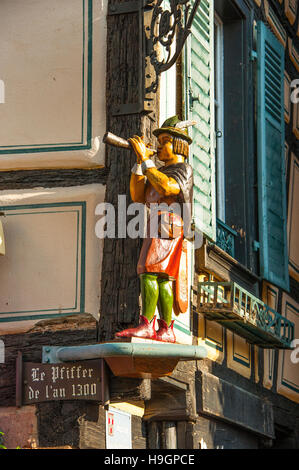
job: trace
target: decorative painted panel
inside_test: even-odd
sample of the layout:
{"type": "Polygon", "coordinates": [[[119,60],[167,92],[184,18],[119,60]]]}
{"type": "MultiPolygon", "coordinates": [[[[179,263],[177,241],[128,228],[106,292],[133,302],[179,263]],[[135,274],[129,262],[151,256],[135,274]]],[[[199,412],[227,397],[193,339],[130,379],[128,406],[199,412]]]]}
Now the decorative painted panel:
{"type": "Polygon", "coordinates": [[[290,170],[289,189],[288,216],[288,232],[289,254],[289,271],[291,276],[294,277],[299,283],[299,246],[298,242],[299,226],[299,162],[293,153],[291,156],[290,170]]]}
{"type": "Polygon", "coordinates": [[[294,65],[298,72],[299,70],[299,54],[293,43],[292,39],[289,36],[288,41],[288,46],[289,54],[290,58],[294,65]]]}
{"type": "MultiPolygon", "coordinates": [[[[299,368],[295,356],[294,351],[288,350],[279,352],[277,386],[277,392],[298,403],[299,403],[299,368]]],[[[299,304],[286,294],[284,294],[282,301],[282,314],[295,323],[295,338],[299,338],[299,304]]]]}
{"type": "Polygon", "coordinates": [[[210,321],[204,318],[204,315],[198,314],[198,322],[199,326],[198,339],[198,344],[202,345],[206,348],[207,352],[207,357],[212,360],[222,363],[224,358],[224,328],[220,325],[215,322],[210,321]]]}
{"type": "Polygon", "coordinates": [[[291,102],[290,98],[291,94],[291,90],[290,86],[291,84],[291,80],[288,74],[285,71],[284,86],[284,105],[285,115],[284,113],[285,120],[288,124],[290,122],[291,108],[291,102]]]}
{"type": "Polygon", "coordinates": [[[298,103],[294,103],[293,106],[293,132],[297,139],[299,139],[299,108],[298,103]]]}
{"type": "Polygon", "coordinates": [[[243,338],[227,330],[227,363],[228,367],[234,370],[245,377],[250,378],[251,374],[253,354],[252,356],[251,351],[251,345],[243,338]]]}
{"type": "Polygon", "coordinates": [[[269,24],[273,32],[277,38],[284,47],[286,46],[287,36],[286,32],[278,18],[271,7],[268,0],[264,0],[264,4],[267,21],[269,24]]]}
{"type": "Polygon", "coordinates": [[[0,105],[0,117],[2,124],[0,131],[0,169],[77,167],[104,166],[104,151],[100,136],[105,133],[105,91],[106,1],[94,0],[65,0],[62,5],[59,0],[32,0],[24,5],[22,0],[3,0],[0,5],[0,34],[2,47],[0,51],[1,77],[5,85],[5,102],[0,105]]]}
{"type": "Polygon", "coordinates": [[[292,25],[295,23],[297,12],[298,0],[285,0],[285,13],[291,25],[292,25]]]}
{"type": "Polygon", "coordinates": [[[289,145],[287,141],[285,141],[285,167],[286,181],[287,179],[287,174],[289,158],[289,145]]]}
{"type": "MultiPolygon", "coordinates": [[[[264,357],[264,371],[263,384],[266,389],[271,389],[273,385],[274,370],[275,358],[275,350],[265,349],[263,353],[264,357]]],[[[278,288],[270,284],[271,283],[264,282],[263,285],[262,300],[273,309],[277,311],[278,305],[278,295],[279,291],[278,288]]]]}
{"type": "Polygon", "coordinates": [[[102,242],[95,236],[95,205],[104,200],[104,187],[100,185],[90,185],[77,188],[63,188],[25,191],[19,190],[0,193],[1,210],[5,212],[4,225],[6,236],[6,256],[1,258],[0,271],[0,332],[16,327],[15,322],[34,321],[44,318],[52,318],[63,315],[71,315],[79,313],[89,313],[98,318],[100,290],[100,272],[102,252],[102,242]]]}

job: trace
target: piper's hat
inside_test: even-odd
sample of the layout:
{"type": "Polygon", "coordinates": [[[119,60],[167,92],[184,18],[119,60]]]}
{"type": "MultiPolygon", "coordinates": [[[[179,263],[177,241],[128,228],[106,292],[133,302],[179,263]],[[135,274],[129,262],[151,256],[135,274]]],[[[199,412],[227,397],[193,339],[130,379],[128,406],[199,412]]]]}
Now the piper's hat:
{"type": "Polygon", "coordinates": [[[192,143],[192,139],[188,134],[188,127],[195,125],[197,121],[180,121],[178,116],[173,116],[165,121],[161,127],[153,131],[153,134],[157,137],[164,132],[187,141],[189,145],[192,143]]]}

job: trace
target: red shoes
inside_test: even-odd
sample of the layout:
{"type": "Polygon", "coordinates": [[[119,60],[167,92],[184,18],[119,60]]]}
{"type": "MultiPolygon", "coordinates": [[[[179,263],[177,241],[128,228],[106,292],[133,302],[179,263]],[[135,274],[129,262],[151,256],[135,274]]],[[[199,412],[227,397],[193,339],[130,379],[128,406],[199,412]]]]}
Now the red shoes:
{"type": "Polygon", "coordinates": [[[170,343],[174,343],[176,342],[176,338],[173,330],[174,320],[171,323],[169,327],[168,327],[166,322],[162,319],[158,319],[159,329],[156,334],[156,340],[158,341],[170,343]]]}
{"type": "Polygon", "coordinates": [[[150,339],[160,341],[162,342],[175,343],[176,341],[175,335],[173,329],[174,319],[171,323],[169,327],[168,327],[166,322],[162,319],[158,319],[159,328],[157,332],[155,329],[156,316],[154,316],[151,322],[144,316],[140,314],[140,324],[135,328],[130,328],[117,333],[114,335],[118,338],[127,338],[136,337],[146,339],[150,339]]]}
{"type": "Polygon", "coordinates": [[[136,337],[140,338],[156,340],[156,333],[155,326],[156,316],[154,316],[151,322],[144,316],[140,314],[140,325],[135,328],[130,328],[117,333],[114,335],[118,338],[125,338],[136,337]]]}

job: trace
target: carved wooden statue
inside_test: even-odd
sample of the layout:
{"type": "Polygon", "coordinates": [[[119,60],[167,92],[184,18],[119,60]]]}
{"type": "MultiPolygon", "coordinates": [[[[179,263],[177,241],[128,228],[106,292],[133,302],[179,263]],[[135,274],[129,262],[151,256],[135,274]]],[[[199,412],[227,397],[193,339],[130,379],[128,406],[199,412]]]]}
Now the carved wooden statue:
{"type": "Polygon", "coordinates": [[[187,256],[184,238],[190,236],[192,205],[193,173],[192,168],[187,161],[189,153],[189,145],[192,141],[188,134],[187,127],[195,123],[189,121],[181,122],[176,116],[169,119],[158,129],[153,132],[158,140],[157,157],[165,165],[158,169],[151,159],[155,152],[150,148],[146,146],[142,138],[135,136],[128,140],[137,155],[137,162],[132,170],[130,185],[132,201],[145,204],[149,207],[153,203],[160,204],[164,203],[165,209],[158,210],[158,228],[156,236],[151,236],[153,228],[152,215],[148,217],[147,236],[144,240],[138,263],[137,271],[140,277],[142,302],[142,313],[139,326],[116,333],[117,338],[139,337],[172,343],[176,342],[173,326],[172,315],[173,308],[177,315],[187,310],[188,302],[187,269],[187,256]],[[155,326],[156,317],[155,313],[157,305],[160,317],[157,332],[155,326]]]}

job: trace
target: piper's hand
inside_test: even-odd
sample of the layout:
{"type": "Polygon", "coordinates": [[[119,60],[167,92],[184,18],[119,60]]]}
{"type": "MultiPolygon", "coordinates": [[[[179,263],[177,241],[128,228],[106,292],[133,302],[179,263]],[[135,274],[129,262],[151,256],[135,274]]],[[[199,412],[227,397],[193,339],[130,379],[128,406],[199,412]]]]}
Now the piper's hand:
{"type": "Polygon", "coordinates": [[[147,160],[153,156],[155,152],[150,148],[147,147],[144,142],[142,138],[138,136],[134,136],[133,138],[128,139],[137,157],[137,163],[139,164],[147,160]]]}

